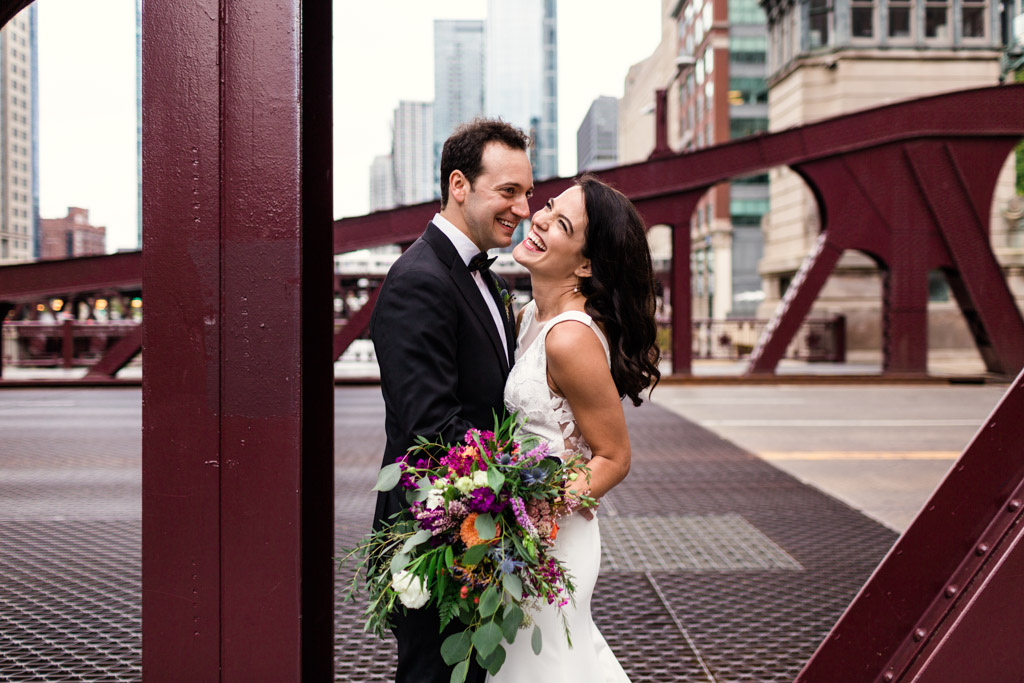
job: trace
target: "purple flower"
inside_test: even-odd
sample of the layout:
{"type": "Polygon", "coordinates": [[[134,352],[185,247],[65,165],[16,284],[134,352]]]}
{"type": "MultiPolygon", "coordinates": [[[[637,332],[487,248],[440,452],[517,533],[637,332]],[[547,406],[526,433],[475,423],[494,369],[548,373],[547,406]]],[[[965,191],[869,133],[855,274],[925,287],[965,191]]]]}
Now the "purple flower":
{"type": "Polygon", "coordinates": [[[471,511],[480,513],[497,512],[504,508],[505,504],[496,499],[494,492],[490,488],[482,487],[473,490],[470,495],[467,505],[471,511]]]}
{"type": "Polygon", "coordinates": [[[518,497],[513,497],[510,501],[512,507],[517,521],[524,530],[529,534],[533,536],[537,536],[537,531],[527,513],[523,500],[518,497]]]}

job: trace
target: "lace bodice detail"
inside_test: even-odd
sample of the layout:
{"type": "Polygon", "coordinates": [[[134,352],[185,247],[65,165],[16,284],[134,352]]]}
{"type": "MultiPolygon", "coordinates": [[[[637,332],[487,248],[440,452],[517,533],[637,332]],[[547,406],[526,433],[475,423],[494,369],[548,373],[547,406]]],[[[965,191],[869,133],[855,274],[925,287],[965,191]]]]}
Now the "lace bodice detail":
{"type": "Polygon", "coordinates": [[[606,358],[610,365],[609,346],[603,333],[590,316],[578,311],[567,311],[545,322],[535,320],[536,305],[531,301],[523,310],[515,362],[507,381],[504,393],[504,402],[508,412],[518,412],[520,421],[524,423],[523,432],[534,435],[547,442],[553,454],[566,450],[578,450],[588,459],[591,455],[591,450],[579,430],[568,401],[552,391],[548,383],[545,344],[547,334],[556,324],[572,319],[587,325],[596,333],[604,349],[606,358]]]}

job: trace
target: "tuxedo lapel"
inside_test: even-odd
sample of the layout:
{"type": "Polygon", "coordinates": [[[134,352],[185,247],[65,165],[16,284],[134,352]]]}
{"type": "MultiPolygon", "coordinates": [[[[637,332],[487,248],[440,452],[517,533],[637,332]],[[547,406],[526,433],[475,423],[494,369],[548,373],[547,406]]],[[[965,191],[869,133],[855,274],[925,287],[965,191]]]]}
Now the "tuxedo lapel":
{"type": "MultiPolygon", "coordinates": [[[[484,301],[475,280],[449,239],[432,223],[422,237],[432,248],[444,264],[448,266],[450,276],[461,294],[466,305],[486,331],[496,355],[501,361],[503,374],[507,375],[509,371],[509,353],[503,346],[500,336],[488,307],[484,301]]],[[[499,305],[499,312],[505,317],[503,305],[499,305]]]]}
{"type": "Polygon", "coordinates": [[[507,357],[511,365],[513,361],[516,343],[515,322],[511,310],[511,298],[504,281],[492,272],[488,271],[486,276],[489,282],[489,288],[503,322],[507,347],[507,357]],[[509,303],[504,302],[505,297],[509,297],[509,303]]]}

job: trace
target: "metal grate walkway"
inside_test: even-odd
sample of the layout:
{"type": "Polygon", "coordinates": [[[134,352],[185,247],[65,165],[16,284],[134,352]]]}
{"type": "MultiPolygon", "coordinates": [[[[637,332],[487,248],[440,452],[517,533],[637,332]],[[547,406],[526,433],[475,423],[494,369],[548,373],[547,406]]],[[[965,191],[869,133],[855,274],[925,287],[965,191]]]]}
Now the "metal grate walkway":
{"type": "MultiPolygon", "coordinates": [[[[594,607],[595,620],[634,681],[790,682],[895,539],[895,534],[841,503],[805,485],[703,429],[660,408],[646,405],[627,412],[634,450],[632,473],[604,502],[602,528],[605,545],[594,607]]],[[[73,390],[43,389],[0,393],[0,653],[0,681],[134,681],[140,679],[140,395],[137,389],[73,390]]],[[[337,547],[351,545],[368,527],[373,505],[372,487],[383,444],[383,407],[377,387],[340,389],[336,394],[337,547]]],[[[363,634],[357,605],[336,605],[336,681],[391,681],[393,666],[392,645],[363,634]]]]}

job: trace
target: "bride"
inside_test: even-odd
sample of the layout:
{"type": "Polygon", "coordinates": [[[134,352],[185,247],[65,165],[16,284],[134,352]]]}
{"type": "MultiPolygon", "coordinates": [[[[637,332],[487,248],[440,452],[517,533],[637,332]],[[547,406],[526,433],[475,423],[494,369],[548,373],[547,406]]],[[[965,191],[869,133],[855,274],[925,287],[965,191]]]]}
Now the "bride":
{"type": "MultiPolygon", "coordinates": [[[[520,311],[517,358],[505,387],[504,400],[508,411],[517,411],[525,423],[523,431],[548,441],[553,451],[580,451],[589,459],[590,477],[573,481],[572,489],[599,499],[626,477],[630,466],[630,445],[621,399],[625,396],[639,406],[641,393],[658,380],[653,269],[642,219],[625,195],[590,176],[584,176],[572,187],[550,201],[534,215],[529,235],[513,250],[513,257],[530,271],[534,299],[520,311]]],[[[575,603],[563,606],[572,638],[571,648],[564,637],[561,615],[556,605],[542,605],[529,615],[544,633],[542,653],[534,655],[529,638],[519,637],[507,649],[506,661],[496,676],[487,678],[495,683],[535,683],[540,679],[564,682],[619,682],[629,680],[592,620],[590,603],[600,564],[599,520],[586,510],[562,519],[553,553],[564,563],[576,584],[575,603]]]]}

